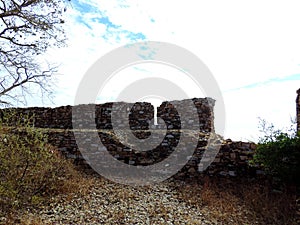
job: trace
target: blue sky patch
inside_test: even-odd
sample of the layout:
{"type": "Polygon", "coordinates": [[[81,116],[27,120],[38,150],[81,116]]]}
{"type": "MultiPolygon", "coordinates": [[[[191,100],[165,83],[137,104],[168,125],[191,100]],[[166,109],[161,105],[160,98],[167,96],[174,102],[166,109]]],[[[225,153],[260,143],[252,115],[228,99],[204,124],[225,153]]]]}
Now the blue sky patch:
{"type": "Polygon", "coordinates": [[[90,29],[92,30],[92,28],[89,24],[85,22],[81,16],[77,16],[76,18],[76,22],[80,23],[84,25],[90,29]]]}
{"type": "Polygon", "coordinates": [[[126,39],[131,41],[134,42],[138,41],[142,41],[146,39],[146,36],[141,33],[137,33],[131,32],[127,30],[117,29],[107,29],[105,34],[102,35],[102,38],[107,41],[107,42],[112,43],[112,41],[114,41],[118,43],[123,39],[126,38],[126,39]]]}
{"type": "Polygon", "coordinates": [[[151,72],[145,69],[141,68],[137,66],[134,66],[133,68],[138,71],[145,73],[151,73],[151,72]]]}
{"type": "Polygon", "coordinates": [[[94,21],[98,21],[98,22],[105,25],[107,29],[112,29],[110,28],[117,29],[121,27],[120,25],[113,24],[107,16],[104,17],[99,18],[95,18],[91,19],[94,21]]]}
{"type": "Polygon", "coordinates": [[[283,82],[287,81],[300,80],[300,74],[295,74],[291,75],[283,77],[272,78],[261,82],[254,83],[237,88],[231,89],[226,91],[226,92],[237,91],[238,91],[242,89],[249,89],[263,86],[274,83],[283,82]]]}
{"type": "Polygon", "coordinates": [[[124,33],[128,33],[126,37],[130,39],[131,40],[137,41],[138,40],[145,40],[146,38],[146,36],[142,33],[141,32],[137,33],[132,32],[124,30],[124,33]]]}
{"type": "Polygon", "coordinates": [[[121,8],[129,8],[130,7],[129,3],[128,5],[126,0],[119,0],[117,1],[118,3],[118,7],[121,8]]]}
{"type": "Polygon", "coordinates": [[[141,54],[138,54],[139,57],[144,60],[154,60],[154,55],[155,57],[156,53],[155,51],[149,51],[151,52],[146,52],[143,54],[139,53],[141,54]]]}
{"type": "Polygon", "coordinates": [[[100,11],[98,9],[91,5],[87,3],[85,3],[81,1],[75,0],[76,1],[72,1],[71,3],[75,8],[77,10],[81,12],[88,13],[100,11]]]}
{"type": "MultiPolygon", "coordinates": [[[[83,2],[76,0],[78,1],[73,1],[72,4],[73,4],[75,9],[79,11],[81,14],[80,16],[76,17],[76,22],[80,23],[84,25],[90,29],[92,32],[93,28],[89,22],[96,22],[105,25],[106,29],[104,34],[99,37],[101,37],[107,42],[111,44],[115,43],[114,42],[118,43],[124,39],[131,42],[141,41],[146,40],[146,35],[141,32],[135,32],[128,30],[124,29],[121,25],[113,23],[110,18],[106,15],[105,11],[102,11],[96,7],[93,6],[87,3],[83,3],[83,2]],[[88,19],[85,18],[85,14],[89,14],[90,15],[88,19]]],[[[125,4],[123,3],[127,1],[119,1],[119,6],[125,4]]]]}

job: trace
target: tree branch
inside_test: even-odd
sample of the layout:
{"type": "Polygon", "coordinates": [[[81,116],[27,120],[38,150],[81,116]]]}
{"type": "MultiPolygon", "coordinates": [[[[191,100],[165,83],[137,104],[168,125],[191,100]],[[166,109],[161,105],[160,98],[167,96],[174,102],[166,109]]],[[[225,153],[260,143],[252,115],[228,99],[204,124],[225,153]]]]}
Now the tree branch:
{"type": "Polygon", "coordinates": [[[25,23],[24,25],[18,26],[6,27],[5,30],[4,28],[0,34],[1,37],[6,32],[10,30],[12,30],[16,32],[21,29],[24,28],[29,28],[25,23]]]}
{"type": "Polygon", "coordinates": [[[42,64],[38,63],[34,63],[35,56],[45,52],[49,47],[54,46],[60,47],[65,41],[65,36],[62,27],[61,16],[64,11],[62,5],[64,0],[0,0],[0,89],[0,104],[10,103],[7,99],[15,101],[22,95],[25,100],[25,94],[30,94],[33,86],[39,86],[42,93],[50,91],[48,79],[53,76],[54,68],[45,71],[42,64]]]}
{"type": "Polygon", "coordinates": [[[13,38],[2,36],[0,38],[1,38],[5,39],[18,46],[27,47],[36,47],[36,44],[24,44],[16,42],[13,38]]]}

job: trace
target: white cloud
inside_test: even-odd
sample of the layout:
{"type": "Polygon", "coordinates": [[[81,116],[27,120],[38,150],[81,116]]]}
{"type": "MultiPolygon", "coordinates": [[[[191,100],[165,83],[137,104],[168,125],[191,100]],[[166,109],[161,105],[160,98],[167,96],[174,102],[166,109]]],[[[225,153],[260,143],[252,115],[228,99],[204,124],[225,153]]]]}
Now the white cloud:
{"type": "MultiPolygon", "coordinates": [[[[300,30],[298,29],[300,18],[298,10],[300,5],[299,1],[259,1],[255,0],[250,2],[240,1],[206,1],[192,0],[180,1],[168,0],[110,1],[88,0],[79,2],[93,5],[95,10],[88,12],[78,12],[75,6],[67,10],[66,31],[69,41],[69,47],[49,52],[47,57],[61,63],[57,98],[55,99],[56,105],[72,104],[78,84],[86,71],[97,59],[111,50],[124,44],[130,43],[135,38],[134,34],[143,34],[147,40],[170,42],[186,48],[198,56],[211,70],[219,84],[224,94],[227,114],[227,136],[236,139],[253,139],[257,130],[257,116],[261,116],[281,126],[289,123],[289,116],[293,116],[295,112],[295,90],[299,88],[300,80],[265,83],[263,82],[277,78],[281,78],[300,73],[300,30]],[[249,88],[242,88],[255,83],[261,83],[265,85],[249,88]],[[101,23],[92,19],[96,17],[110,19],[101,23]],[[112,35],[106,41],[102,35],[112,35]],[[79,23],[78,16],[84,21],[79,23]]],[[[116,92],[112,91],[110,96],[109,90],[101,99],[109,101],[116,92]]],[[[120,89],[124,83],[114,84],[115,89],[120,89]]],[[[183,83],[180,77],[171,78],[179,83],[183,83]]]]}
{"type": "MultiPolygon", "coordinates": [[[[202,91],[187,74],[177,69],[164,64],[152,63],[142,63],[140,64],[132,65],[123,69],[117,73],[105,84],[103,89],[99,95],[101,98],[101,102],[105,102],[106,99],[117,99],[120,93],[124,88],[133,83],[140,80],[148,78],[159,78],[167,80],[171,82],[184,92],[188,98],[201,97],[206,97],[202,91]]],[[[126,97],[121,99],[129,101],[126,97]]],[[[178,100],[176,99],[167,99],[170,100],[178,100]]],[[[167,90],[171,92],[175,90],[167,90]]],[[[180,98],[185,98],[185,95],[180,98]]],[[[140,90],[141,92],[144,90],[140,90]]]]}
{"type": "Polygon", "coordinates": [[[296,95],[296,91],[299,87],[299,84],[294,81],[285,81],[283,82],[275,82],[253,88],[249,88],[236,91],[228,92],[224,93],[225,104],[227,115],[227,123],[226,136],[239,140],[248,140],[257,141],[259,136],[258,127],[259,122],[258,117],[264,119],[273,124],[278,128],[288,128],[291,124],[291,118],[294,119],[296,114],[296,107],[295,103],[296,95]]]}

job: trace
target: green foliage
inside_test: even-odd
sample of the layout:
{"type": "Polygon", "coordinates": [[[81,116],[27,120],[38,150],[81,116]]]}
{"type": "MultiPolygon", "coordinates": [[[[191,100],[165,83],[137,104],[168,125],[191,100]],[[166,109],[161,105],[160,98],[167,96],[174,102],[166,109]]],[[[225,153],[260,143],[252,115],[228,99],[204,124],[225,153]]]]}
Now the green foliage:
{"type": "Polygon", "coordinates": [[[41,131],[32,126],[28,117],[24,116],[17,121],[14,127],[10,127],[8,122],[15,116],[12,110],[11,112],[4,115],[0,123],[0,209],[4,210],[10,208],[17,208],[28,204],[30,205],[40,203],[45,197],[58,192],[64,188],[65,182],[68,178],[76,175],[76,172],[70,162],[63,158],[55,148],[47,144],[47,136],[41,131]]]}
{"type": "Polygon", "coordinates": [[[274,125],[271,124],[267,124],[265,120],[260,120],[261,131],[264,135],[259,141],[254,157],[253,162],[265,168],[266,172],[278,178],[282,181],[289,183],[295,183],[299,184],[300,180],[300,133],[296,134],[295,130],[292,128],[285,132],[274,128],[274,125]]]}

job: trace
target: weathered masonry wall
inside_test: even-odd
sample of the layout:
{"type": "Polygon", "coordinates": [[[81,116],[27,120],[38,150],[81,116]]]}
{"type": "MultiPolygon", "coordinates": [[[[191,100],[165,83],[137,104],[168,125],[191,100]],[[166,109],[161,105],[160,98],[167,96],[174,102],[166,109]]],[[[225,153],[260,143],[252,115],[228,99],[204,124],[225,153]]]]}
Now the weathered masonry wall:
{"type": "MultiPolygon", "coordinates": [[[[118,105],[118,103],[106,103],[102,104],[96,104],[73,106],[64,106],[55,108],[43,107],[15,108],[15,116],[20,118],[23,115],[28,115],[29,117],[33,117],[34,126],[40,128],[65,129],[72,129],[72,110],[76,109],[81,110],[81,107],[94,107],[95,119],[95,124],[91,125],[91,128],[104,129],[112,129],[111,118],[112,105],[118,105]]],[[[149,125],[149,121],[154,117],[154,108],[150,103],[144,102],[138,102],[136,103],[126,103],[128,110],[130,128],[134,130],[143,129],[148,129],[149,125]]],[[[195,98],[192,100],[196,108],[199,117],[200,129],[202,131],[209,132],[214,130],[213,122],[214,118],[213,114],[214,100],[210,98],[199,99],[195,98]]],[[[182,122],[174,106],[169,102],[163,102],[157,110],[158,117],[163,118],[169,129],[180,129],[180,122],[182,122]]],[[[189,112],[193,113],[191,108],[185,108],[187,113],[189,112]]],[[[17,121],[13,118],[11,122],[11,126],[17,121]]],[[[2,113],[9,109],[1,109],[2,113]]],[[[83,115],[83,118],[78,118],[79,120],[84,118],[87,115],[83,115]]],[[[185,100],[181,101],[174,101],[177,102],[185,102],[185,100]]]]}
{"type": "MultiPolygon", "coordinates": [[[[231,176],[252,176],[263,172],[259,168],[249,167],[247,162],[252,159],[254,151],[256,147],[255,143],[241,142],[234,142],[229,139],[227,140],[223,140],[219,152],[212,163],[204,173],[212,175],[231,176]]],[[[104,132],[99,132],[99,136],[109,152],[116,158],[121,161],[133,165],[151,165],[170,155],[176,146],[177,139],[179,135],[177,132],[169,131],[167,136],[157,148],[151,151],[137,153],[132,149],[123,145],[115,139],[115,135],[104,132]]],[[[69,130],[61,131],[54,131],[49,132],[49,142],[53,145],[58,147],[69,158],[73,158],[76,163],[86,165],[86,161],[82,157],[78,149],[73,132],[69,130]]],[[[198,165],[206,148],[208,134],[203,133],[199,133],[199,139],[197,147],[194,152],[194,153],[188,162],[179,173],[179,175],[188,176],[193,176],[198,170],[198,165]]],[[[87,145],[92,147],[98,140],[90,140],[87,138],[86,146],[87,145]]]]}
{"type": "MultiPolygon", "coordinates": [[[[86,165],[87,163],[81,154],[76,143],[72,122],[72,112],[83,112],[86,107],[91,108],[95,118],[92,122],[88,119],[90,115],[84,113],[76,119],[85,131],[81,131],[84,136],[83,140],[88,151],[90,150],[100,154],[98,143],[100,138],[107,151],[118,160],[128,164],[136,166],[141,165],[151,165],[161,161],[173,153],[179,142],[183,131],[189,133],[189,127],[192,128],[199,124],[197,136],[197,146],[193,154],[178,175],[188,176],[192,176],[198,173],[198,165],[207,146],[209,135],[214,132],[214,116],[213,109],[215,101],[210,98],[192,98],[193,108],[187,105],[188,100],[177,101],[173,102],[164,102],[157,108],[157,116],[164,120],[167,129],[166,134],[156,147],[149,151],[139,152],[134,149],[122,143],[115,135],[111,121],[112,109],[113,104],[123,106],[122,103],[109,103],[94,105],[66,106],[55,108],[43,108],[39,107],[29,108],[15,108],[16,112],[15,117],[21,118],[25,115],[32,116],[34,126],[38,128],[45,128],[49,138],[49,143],[55,146],[65,154],[68,158],[73,158],[76,163],[86,165]],[[175,103],[183,106],[186,115],[197,113],[196,120],[180,118],[179,114],[174,105],[175,103]],[[87,134],[87,129],[98,133],[97,139],[90,138],[87,134]],[[197,111],[193,111],[196,107],[197,111]]],[[[213,162],[205,172],[211,175],[232,176],[242,176],[260,173],[259,168],[250,168],[247,163],[252,157],[255,147],[255,143],[225,141],[220,139],[221,147],[213,162]]],[[[126,108],[128,112],[130,129],[137,139],[144,139],[157,132],[162,132],[163,128],[152,126],[151,121],[154,115],[154,107],[149,103],[140,102],[132,104],[128,104],[126,108]]],[[[124,126],[122,118],[120,121],[116,121],[117,125],[124,126]]],[[[12,127],[17,119],[12,119],[11,122],[12,127]]],[[[2,115],[7,109],[1,110],[2,115]]],[[[191,137],[192,142],[196,137],[191,137]]],[[[80,132],[79,129],[74,132],[80,132]]]]}

